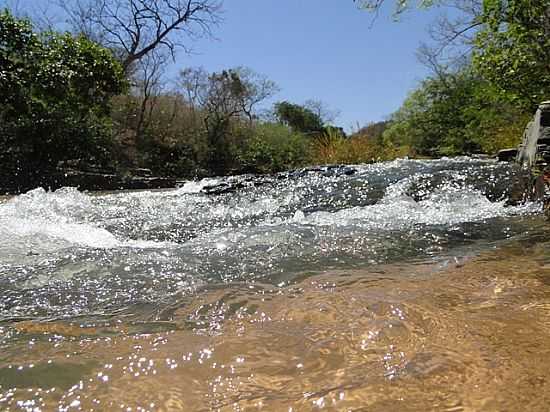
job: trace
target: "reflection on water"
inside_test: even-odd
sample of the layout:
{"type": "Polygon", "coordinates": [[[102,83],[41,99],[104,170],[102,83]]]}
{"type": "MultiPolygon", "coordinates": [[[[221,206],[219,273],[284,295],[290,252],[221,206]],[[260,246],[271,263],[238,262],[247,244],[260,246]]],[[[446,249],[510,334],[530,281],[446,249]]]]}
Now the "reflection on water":
{"type": "Polygon", "coordinates": [[[537,248],[508,247],[441,271],[430,265],[381,266],[375,271],[343,271],[326,273],[286,287],[234,285],[221,289],[210,289],[167,309],[166,320],[139,324],[121,319],[93,324],[20,322],[4,327],[0,379],[3,391],[0,401],[3,410],[158,410],[162,411],[325,410],[444,410],[451,411],[496,410],[545,410],[550,401],[550,269],[537,248]]]}
{"type": "Polygon", "coordinates": [[[40,190],[0,202],[0,410],[13,411],[123,411],[296,411],[335,410],[402,411],[433,410],[456,411],[547,410],[550,400],[550,232],[536,204],[510,205],[511,189],[517,182],[518,170],[501,163],[460,159],[435,161],[400,161],[356,168],[356,174],[295,174],[240,188],[237,192],[210,196],[200,191],[221,179],[190,183],[175,191],[122,193],[93,196],[66,189],[51,194],[40,190]]]}

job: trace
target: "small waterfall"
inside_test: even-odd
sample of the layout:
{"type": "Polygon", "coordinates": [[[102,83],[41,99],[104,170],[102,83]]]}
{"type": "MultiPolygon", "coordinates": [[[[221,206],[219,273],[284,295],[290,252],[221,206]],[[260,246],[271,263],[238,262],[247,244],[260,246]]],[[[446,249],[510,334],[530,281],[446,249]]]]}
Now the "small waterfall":
{"type": "Polygon", "coordinates": [[[522,144],[519,149],[517,157],[517,161],[528,168],[534,166],[539,157],[538,155],[541,150],[540,145],[548,145],[550,142],[546,142],[545,138],[550,138],[550,101],[547,101],[540,104],[532,121],[529,122],[524,132],[522,144]]]}
{"type": "Polygon", "coordinates": [[[522,144],[518,153],[518,160],[520,164],[530,167],[535,163],[536,154],[537,150],[537,142],[539,137],[540,131],[540,127],[541,111],[542,110],[538,109],[535,115],[533,120],[529,122],[525,130],[522,144]]]}

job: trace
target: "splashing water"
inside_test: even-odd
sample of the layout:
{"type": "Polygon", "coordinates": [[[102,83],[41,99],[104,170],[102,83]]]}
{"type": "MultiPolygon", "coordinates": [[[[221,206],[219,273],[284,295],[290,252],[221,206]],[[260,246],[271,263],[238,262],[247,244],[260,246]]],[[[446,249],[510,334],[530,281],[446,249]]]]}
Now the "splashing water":
{"type": "MultiPolygon", "coordinates": [[[[510,203],[521,183],[521,172],[509,164],[464,158],[429,161],[402,160],[353,168],[354,173],[306,170],[272,176],[205,179],[174,190],[86,194],[67,187],[52,193],[39,189],[0,202],[0,344],[9,354],[0,366],[0,387],[5,389],[0,405],[15,405],[17,387],[44,387],[39,374],[55,375],[62,398],[40,394],[40,399],[51,399],[62,410],[92,405],[98,390],[92,383],[81,386],[85,375],[104,382],[117,376],[122,386],[127,373],[152,373],[161,357],[173,371],[195,359],[215,370],[210,357],[236,374],[233,381],[223,374],[227,387],[205,370],[192,382],[183,371],[178,384],[196,386],[193,393],[180,393],[169,384],[171,375],[158,372],[156,380],[147,379],[148,398],[163,396],[163,406],[145,408],[141,390],[108,395],[106,399],[125,398],[125,408],[142,404],[142,410],[193,410],[203,404],[205,410],[232,406],[260,408],[263,401],[275,410],[291,405],[303,410],[362,405],[365,401],[362,382],[371,378],[375,386],[402,376],[423,377],[440,368],[468,369],[468,360],[457,360],[454,353],[422,350],[422,342],[432,339],[443,345],[446,338],[431,336],[439,321],[447,331],[449,325],[430,309],[412,304],[419,296],[428,301],[416,282],[428,279],[445,294],[437,270],[459,267],[478,256],[523,238],[536,239],[544,233],[539,203],[510,203]],[[80,352],[75,346],[89,346],[90,354],[78,359],[77,367],[56,356],[80,352]],[[13,375],[12,365],[39,363],[42,369],[13,375]],[[34,350],[20,348],[30,338],[52,362],[44,363],[34,350]],[[125,343],[143,339],[149,344],[145,357],[125,343]],[[280,386],[284,376],[301,379],[299,386],[280,386]],[[182,336],[152,355],[173,332],[182,336]],[[333,376],[339,384],[330,389],[322,376],[333,376]],[[124,367],[119,361],[129,356],[138,360],[124,367]],[[102,354],[100,342],[109,342],[111,352],[102,354]],[[216,344],[224,348],[218,359],[213,355],[216,344]],[[262,344],[269,353],[269,361],[261,353],[262,344]],[[197,383],[202,380],[210,385],[207,391],[197,383]],[[270,388],[269,379],[281,379],[270,388]],[[364,368],[365,377],[353,368],[364,368]],[[112,370],[116,358],[119,370],[112,370]],[[102,365],[112,365],[109,373],[102,365]],[[287,342],[276,337],[283,333],[287,342]],[[80,337],[85,332],[94,338],[80,337]]],[[[475,287],[486,287],[474,278],[475,287]]]]}
{"type": "Polygon", "coordinates": [[[203,284],[254,281],[273,283],[291,280],[304,271],[318,272],[331,268],[346,268],[452,254],[454,248],[462,249],[476,243],[504,239],[523,229],[521,217],[539,210],[536,204],[506,206],[506,198],[515,172],[510,166],[497,163],[461,159],[434,161],[398,161],[356,168],[355,175],[333,176],[313,173],[276,180],[260,186],[249,185],[234,193],[207,195],[200,192],[206,187],[224,183],[223,179],[206,179],[200,182],[191,182],[174,191],[126,192],[95,196],[64,188],[53,193],[38,189],[0,204],[0,260],[1,292],[0,315],[6,318],[75,315],[119,309],[136,303],[164,301],[185,289],[192,293],[203,284]],[[69,291],[72,299],[58,299],[69,291]]]}

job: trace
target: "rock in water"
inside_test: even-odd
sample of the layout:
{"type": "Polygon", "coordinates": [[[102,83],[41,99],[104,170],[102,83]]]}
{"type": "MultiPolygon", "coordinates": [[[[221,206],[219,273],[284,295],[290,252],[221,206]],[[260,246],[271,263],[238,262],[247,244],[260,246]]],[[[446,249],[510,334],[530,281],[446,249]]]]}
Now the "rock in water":
{"type": "Polygon", "coordinates": [[[518,149],[514,148],[510,148],[512,149],[504,149],[499,151],[497,155],[498,160],[501,161],[512,161],[516,159],[518,153],[518,149]]]}

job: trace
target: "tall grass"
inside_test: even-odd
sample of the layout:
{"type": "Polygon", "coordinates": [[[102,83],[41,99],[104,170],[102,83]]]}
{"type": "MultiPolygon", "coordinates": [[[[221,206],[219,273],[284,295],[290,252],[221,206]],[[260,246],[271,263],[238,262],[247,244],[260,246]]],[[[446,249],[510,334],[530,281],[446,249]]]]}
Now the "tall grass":
{"type": "Polygon", "coordinates": [[[402,146],[397,148],[381,143],[371,136],[364,134],[357,134],[348,138],[335,130],[328,129],[322,135],[317,138],[313,144],[313,162],[320,164],[326,164],[343,163],[348,164],[371,163],[379,161],[389,160],[409,155],[411,149],[402,146]]]}

